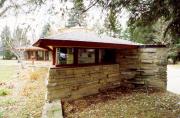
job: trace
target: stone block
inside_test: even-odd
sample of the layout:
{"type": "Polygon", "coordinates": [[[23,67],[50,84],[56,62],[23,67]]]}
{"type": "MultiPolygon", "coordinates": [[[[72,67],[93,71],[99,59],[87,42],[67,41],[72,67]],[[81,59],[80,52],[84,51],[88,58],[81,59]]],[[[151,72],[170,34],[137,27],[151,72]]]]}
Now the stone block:
{"type": "Polygon", "coordinates": [[[47,101],[43,107],[42,118],[63,118],[62,109],[61,101],[59,100],[57,100],[50,103],[48,102],[47,101]]]}

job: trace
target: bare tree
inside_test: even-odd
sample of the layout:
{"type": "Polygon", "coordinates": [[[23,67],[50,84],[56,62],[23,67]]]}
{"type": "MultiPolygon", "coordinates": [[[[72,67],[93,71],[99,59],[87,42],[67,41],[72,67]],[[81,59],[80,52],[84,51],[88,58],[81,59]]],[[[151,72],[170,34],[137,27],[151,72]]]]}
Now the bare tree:
{"type": "Polygon", "coordinates": [[[1,37],[4,47],[10,51],[16,56],[18,60],[21,64],[21,67],[24,68],[23,61],[22,61],[24,53],[25,50],[23,49],[18,49],[18,47],[25,46],[25,47],[28,46],[29,42],[27,39],[27,38],[26,34],[29,28],[29,25],[27,28],[23,29],[22,29],[18,27],[15,29],[12,36],[11,35],[9,28],[6,26],[1,34],[1,37]]]}

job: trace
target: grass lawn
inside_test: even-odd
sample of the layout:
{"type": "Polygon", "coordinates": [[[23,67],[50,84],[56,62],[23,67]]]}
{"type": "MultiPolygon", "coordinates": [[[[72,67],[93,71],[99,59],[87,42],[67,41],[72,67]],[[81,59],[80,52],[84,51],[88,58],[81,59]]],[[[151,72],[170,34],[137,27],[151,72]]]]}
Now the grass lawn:
{"type": "Polygon", "coordinates": [[[12,78],[16,71],[16,66],[4,65],[0,65],[0,82],[6,82],[12,79],[12,78]]]}

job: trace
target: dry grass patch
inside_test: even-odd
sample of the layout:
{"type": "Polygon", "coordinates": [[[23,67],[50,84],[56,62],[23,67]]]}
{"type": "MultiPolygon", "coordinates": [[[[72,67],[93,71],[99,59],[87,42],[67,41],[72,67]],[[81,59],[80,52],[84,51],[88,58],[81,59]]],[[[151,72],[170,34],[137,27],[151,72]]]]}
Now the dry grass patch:
{"type": "Polygon", "coordinates": [[[43,76],[47,74],[47,68],[42,68],[40,69],[34,69],[29,72],[30,80],[35,80],[39,79],[43,76]]]}
{"type": "Polygon", "coordinates": [[[46,93],[45,78],[47,77],[47,73],[48,69],[46,68],[43,68],[35,70],[34,71],[33,73],[37,73],[37,77],[36,75],[35,78],[30,78],[25,85],[22,91],[22,95],[27,97],[24,105],[20,110],[17,115],[19,117],[25,118],[26,117],[40,118],[42,113],[42,109],[45,101],[45,91],[46,93]]]}
{"type": "Polygon", "coordinates": [[[159,118],[176,118],[180,116],[180,105],[178,104],[180,101],[180,96],[175,95],[170,93],[165,93],[158,91],[150,90],[150,93],[148,94],[142,90],[127,90],[122,88],[118,88],[118,89],[109,90],[105,92],[91,96],[86,97],[70,102],[65,102],[63,105],[65,117],[70,118],[111,118],[130,118],[134,117],[141,118],[154,118],[152,117],[159,118]]]}

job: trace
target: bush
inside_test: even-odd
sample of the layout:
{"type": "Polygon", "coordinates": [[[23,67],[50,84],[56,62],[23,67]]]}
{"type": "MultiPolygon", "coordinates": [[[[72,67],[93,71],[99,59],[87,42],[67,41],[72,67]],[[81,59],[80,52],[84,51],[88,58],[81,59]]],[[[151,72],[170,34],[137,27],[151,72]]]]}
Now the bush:
{"type": "Polygon", "coordinates": [[[37,71],[32,71],[34,72],[30,72],[30,79],[33,80],[38,80],[36,79],[40,78],[40,73],[37,71]]]}
{"type": "Polygon", "coordinates": [[[42,69],[38,69],[30,72],[30,79],[32,80],[36,80],[41,78],[45,75],[47,74],[47,68],[40,68],[42,69]]]}
{"type": "Polygon", "coordinates": [[[13,58],[14,57],[16,57],[13,53],[8,50],[4,51],[4,52],[3,56],[4,54],[4,58],[2,59],[6,59],[9,60],[13,58]]]}
{"type": "Polygon", "coordinates": [[[5,88],[1,88],[0,91],[0,96],[5,96],[9,94],[10,94],[10,89],[5,88]]]}
{"type": "Polygon", "coordinates": [[[178,53],[176,48],[173,48],[169,50],[168,55],[168,59],[172,59],[174,65],[176,63],[177,59],[178,53]]]}

